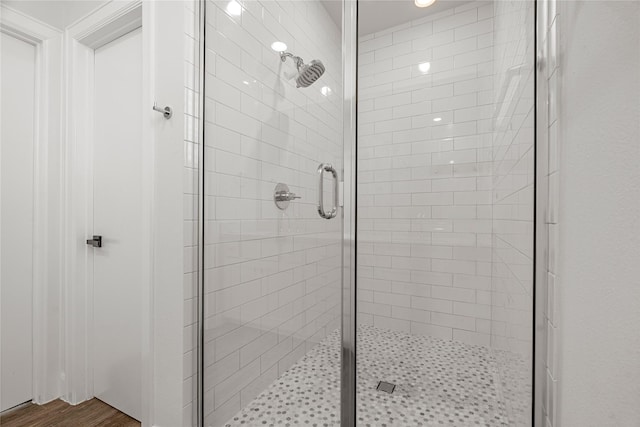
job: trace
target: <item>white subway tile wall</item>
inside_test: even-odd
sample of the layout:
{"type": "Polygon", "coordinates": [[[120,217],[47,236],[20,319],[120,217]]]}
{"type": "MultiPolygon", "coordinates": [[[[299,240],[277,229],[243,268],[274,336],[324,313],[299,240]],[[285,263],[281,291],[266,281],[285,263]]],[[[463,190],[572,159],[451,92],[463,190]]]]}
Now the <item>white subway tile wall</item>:
{"type": "Polygon", "coordinates": [[[501,382],[505,390],[505,401],[511,425],[530,425],[533,343],[534,200],[535,136],[535,95],[534,91],[535,71],[535,3],[530,1],[495,1],[494,6],[494,57],[495,61],[494,86],[495,91],[492,187],[493,219],[492,223],[493,233],[491,323],[491,344],[502,363],[498,367],[501,382]]]}
{"type": "Polygon", "coordinates": [[[492,167],[494,68],[493,29],[494,4],[480,0],[360,38],[359,65],[358,275],[359,321],[379,327],[490,346],[491,342],[492,296],[492,167]]]}
{"type": "Polygon", "coordinates": [[[493,260],[492,345],[496,348],[512,351],[530,359],[532,353],[533,309],[533,241],[534,165],[534,114],[535,110],[534,89],[535,70],[534,63],[534,2],[495,2],[495,68],[494,83],[496,90],[493,179],[493,260]]]}
{"type": "Polygon", "coordinates": [[[185,110],[184,147],[184,260],[183,293],[184,297],[183,372],[183,427],[187,427],[195,425],[197,358],[197,341],[196,337],[197,329],[197,263],[198,195],[199,137],[198,133],[199,75],[198,45],[199,41],[199,16],[198,5],[195,0],[184,1],[185,11],[184,28],[185,32],[184,41],[184,81],[185,89],[184,100],[185,110]]]}
{"type": "Polygon", "coordinates": [[[319,1],[207,1],[205,93],[205,196],[205,357],[204,388],[205,426],[221,426],[329,333],[339,326],[340,305],[341,225],[339,217],[328,221],[320,218],[316,212],[317,186],[316,170],[320,162],[329,162],[342,169],[341,33],[319,1]],[[326,65],[326,73],[309,88],[295,88],[293,61],[282,62],[270,45],[276,41],[284,42],[292,52],[306,60],[319,59],[326,65]],[[287,211],[278,210],[273,201],[274,187],[280,182],[288,184],[291,191],[303,198],[292,201],[287,211]]]}
{"type": "Polygon", "coordinates": [[[533,256],[534,132],[535,107],[534,92],[534,2],[496,2],[495,52],[496,70],[494,81],[496,89],[496,114],[493,147],[494,166],[493,171],[493,284],[492,321],[495,326],[492,332],[492,345],[496,348],[508,350],[529,358],[532,354],[533,306],[533,256]]]}

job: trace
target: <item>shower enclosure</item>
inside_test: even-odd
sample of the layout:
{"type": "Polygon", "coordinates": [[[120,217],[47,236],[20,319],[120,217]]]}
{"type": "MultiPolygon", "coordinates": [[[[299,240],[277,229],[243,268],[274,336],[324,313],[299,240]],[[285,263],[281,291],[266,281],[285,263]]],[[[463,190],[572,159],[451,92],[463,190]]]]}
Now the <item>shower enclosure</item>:
{"type": "Polygon", "coordinates": [[[437,1],[427,8],[418,1],[224,1],[204,1],[201,7],[201,110],[200,215],[199,376],[196,418],[205,426],[248,425],[453,425],[532,426],[535,68],[535,5],[533,1],[437,1]]]}

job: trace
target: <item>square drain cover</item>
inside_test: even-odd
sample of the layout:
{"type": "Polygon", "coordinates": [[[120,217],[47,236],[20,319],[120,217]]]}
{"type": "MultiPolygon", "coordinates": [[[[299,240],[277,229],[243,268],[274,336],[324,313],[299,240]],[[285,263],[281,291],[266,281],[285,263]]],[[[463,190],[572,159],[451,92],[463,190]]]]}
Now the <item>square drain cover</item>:
{"type": "Polygon", "coordinates": [[[377,386],[377,390],[392,394],[396,386],[395,384],[383,381],[380,381],[377,386]]]}

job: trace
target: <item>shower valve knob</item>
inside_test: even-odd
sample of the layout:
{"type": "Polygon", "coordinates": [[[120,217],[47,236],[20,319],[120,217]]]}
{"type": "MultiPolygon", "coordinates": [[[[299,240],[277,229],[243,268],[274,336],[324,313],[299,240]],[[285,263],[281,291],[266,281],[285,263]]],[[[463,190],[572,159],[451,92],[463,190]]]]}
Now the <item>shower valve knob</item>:
{"type": "Polygon", "coordinates": [[[276,192],[275,196],[275,200],[278,201],[290,201],[295,199],[299,199],[302,197],[295,195],[297,194],[290,192],[283,191],[279,192],[276,192]]]}
{"type": "Polygon", "coordinates": [[[274,197],[274,201],[277,207],[281,210],[285,210],[289,205],[290,201],[297,199],[301,199],[301,197],[292,192],[289,191],[289,187],[286,184],[280,183],[275,187],[274,197]]]}

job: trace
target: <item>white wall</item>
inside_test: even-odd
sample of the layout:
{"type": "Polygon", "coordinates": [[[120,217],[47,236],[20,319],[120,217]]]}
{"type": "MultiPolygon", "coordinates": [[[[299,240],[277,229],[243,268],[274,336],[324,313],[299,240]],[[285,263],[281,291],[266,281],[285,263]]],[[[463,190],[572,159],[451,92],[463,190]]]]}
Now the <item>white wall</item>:
{"type": "Polygon", "coordinates": [[[493,6],[491,2],[474,2],[360,38],[359,87],[358,257],[359,321],[381,327],[489,346],[491,309],[491,161],[493,82],[493,6]],[[428,72],[420,71],[420,64],[429,62],[428,72]]]}
{"type": "Polygon", "coordinates": [[[640,75],[640,2],[605,2],[573,1],[558,3],[558,17],[561,22],[559,44],[560,78],[551,94],[558,94],[559,154],[558,232],[549,242],[556,256],[555,296],[558,314],[557,324],[559,336],[555,349],[558,365],[557,412],[551,421],[553,426],[633,426],[640,425],[640,286],[640,75]]]}
{"type": "Polygon", "coordinates": [[[329,221],[319,218],[315,206],[317,194],[316,168],[320,162],[332,162],[340,171],[342,162],[341,67],[340,33],[322,5],[315,1],[246,1],[240,15],[227,12],[228,1],[207,2],[206,103],[205,107],[206,133],[204,166],[206,175],[205,310],[205,425],[220,426],[249,402],[328,333],[338,327],[340,308],[341,222],[339,218],[329,221]],[[295,70],[291,60],[284,64],[270,46],[275,41],[285,42],[290,50],[306,60],[322,59],[327,72],[311,87],[299,89],[285,76],[295,70]],[[302,199],[294,200],[286,211],[278,211],[272,199],[277,182],[287,183],[302,199]],[[321,89],[325,86],[332,88],[329,96],[322,96],[321,89]]]}
{"type": "Polygon", "coordinates": [[[34,188],[36,108],[36,46],[1,32],[0,41],[2,68],[0,85],[2,93],[1,111],[0,182],[0,220],[1,286],[0,293],[1,311],[1,336],[0,373],[1,377],[0,410],[4,410],[33,399],[33,302],[34,188]]]}
{"type": "Polygon", "coordinates": [[[152,361],[146,359],[144,363],[153,363],[153,395],[150,400],[153,406],[152,425],[163,426],[182,425],[185,409],[191,397],[190,390],[184,387],[185,381],[184,324],[189,312],[184,302],[184,230],[185,214],[183,204],[185,190],[184,143],[184,134],[188,116],[184,113],[189,109],[185,100],[185,74],[184,61],[189,45],[185,44],[185,20],[190,17],[183,1],[144,2],[148,8],[142,10],[154,13],[145,22],[153,24],[152,39],[148,41],[153,48],[151,67],[154,78],[150,96],[161,105],[170,105],[175,112],[171,120],[164,119],[160,114],[153,112],[153,126],[154,158],[153,231],[153,283],[153,308],[154,320],[152,341],[154,352],[152,361]]]}
{"type": "MultiPolygon", "coordinates": [[[[36,103],[36,135],[33,160],[34,164],[33,182],[34,186],[33,215],[33,234],[38,236],[38,245],[34,246],[32,279],[34,292],[38,297],[33,300],[33,312],[37,314],[33,319],[34,331],[33,353],[34,359],[34,377],[33,400],[39,403],[47,402],[60,395],[60,380],[59,369],[62,357],[61,324],[61,281],[62,254],[60,221],[61,207],[60,151],[62,116],[60,109],[62,70],[62,34],[54,28],[7,8],[2,3],[0,15],[4,27],[31,38],[35,42],[42,42],[37,50],[36,71],[37,78],[36,91],[38,99],[36,103]]],[[[11,114],[7,111],[1,114],[11,114]]]]}

